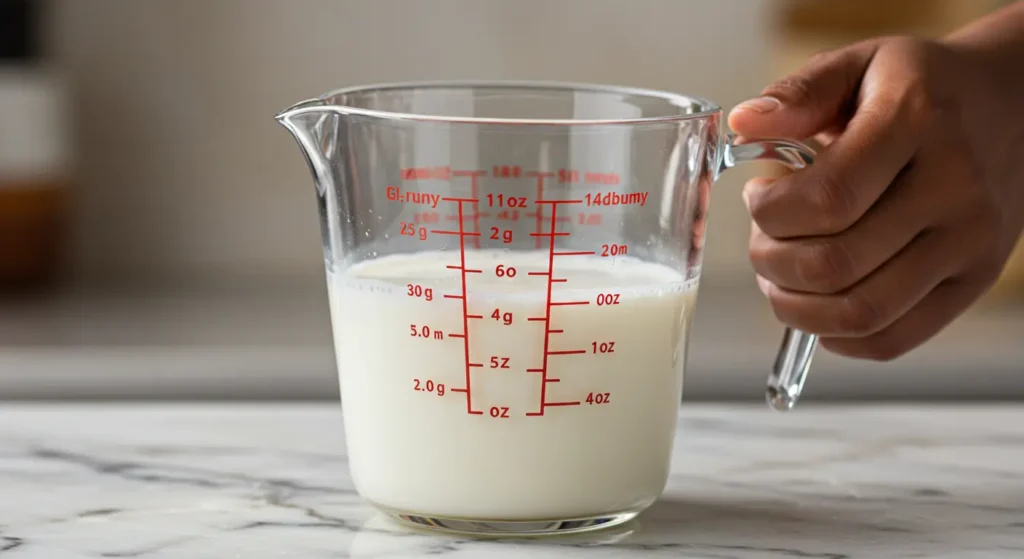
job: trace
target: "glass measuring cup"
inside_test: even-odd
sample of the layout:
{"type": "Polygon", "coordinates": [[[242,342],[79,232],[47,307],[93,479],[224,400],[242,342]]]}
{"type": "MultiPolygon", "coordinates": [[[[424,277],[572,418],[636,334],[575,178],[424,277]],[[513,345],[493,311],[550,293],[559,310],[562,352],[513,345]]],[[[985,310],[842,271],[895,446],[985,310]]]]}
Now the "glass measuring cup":
{"type": "MultiPolygon", "coordinates": [[[[427,527],[478,533],[531,534],[585,530],[625,522],[650,505],[665,489],[681,394],[686,346],[700,275],[710,188],[719,173],[742,161],[771,158],[796,169],[811,163],[813,153],[801,144],[774,139],[737,145],[721,133],[721,108],[703,99],[655,91],[579,84],[454,82],[369,86],[340,90],[294,105],[276,117],[295,137],[315,178],[351,474],[359,494],[389,515],[427,527]]],[[[767,400],[774,409],[790,409],[799,397],[817,338],[788,329],[768,382],[767,400]]]]}

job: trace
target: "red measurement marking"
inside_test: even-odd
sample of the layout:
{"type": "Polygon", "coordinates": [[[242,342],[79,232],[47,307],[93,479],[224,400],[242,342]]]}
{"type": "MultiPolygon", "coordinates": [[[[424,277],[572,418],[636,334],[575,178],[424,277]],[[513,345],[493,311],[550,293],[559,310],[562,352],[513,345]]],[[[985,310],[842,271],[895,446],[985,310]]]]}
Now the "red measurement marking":
{"type": "Polygon", "coordinates": [[[558,256],[575,256],[590,255],[594,255],[597,253],[594,251],[564,251],[562,252],[557,252],[553,255],[558,256]]]}
{"type": "Polygon", "coordinates": [[[543,368],[532,368],[530,369],[526,369],[526,372],[530,372],[541,373],[545,372],[543,368]]]}
{"type": "MultiPolygon", "coordinates": [[[[474,248],[480,248],[480,220],[481,214],[479,210],[479,200],[478,196],[479,186],[479,177],[487,174],[486,171],[478,170],[460,170],[452,172],[455,177],[470,177],[470,182],[471,198],[473,206],[473,212],[470,217],[472,221],[475,234],[473,240],[474,248]]],[[[465,219],[460,213],[460,223],[465,219]]]]}
{"type": "Polygon", "coordinates": [[[510,244],[513,239],[513,229],[501,229],[497,227],[491,227],[491,234],[489,238],[492,240],[499,240],[505,244],[510,244]]]}
{"type": "Polygon", "coordinates": [[[576,406],[581,405],[581,401],[573,401],[569,402],[550,402],[545,404],[546,407],[563,406],[576,406]]]}
{"type": "Polygon", "coordinates": [[[443,201],[455,202],[459,202],[478,203],[478,198],[470,198],[448,197],[444,197],[440,199],[443,201]]]}
{"type": "Polygon", "coordinates": [[[432,208],[436,208],[438,202],[442,200],[439,194],[416,191],[404,191],[398,186],[386,186],[385,191],[387,200],[406,204],[421,205],[427,205],[432,208]]]}
{"type": "Polygon", "coordinates": [[[509,365],[510,357],[492,356],[490,360],[490,368],[495,369],[509,369],[509,365]]]}
{"type": "MultiPolygon", "coordinates": [[[[529,212],[523,215],[527,217],[537,217],[538,215],[543,216],[542,212],[529,212]]],[[[571,217],[558,217],[556,221],[563,223],[572,221],[571,217]]]]}
{"type": "Polygon", "coordinates": [[[444,298],[451,299],[464,299],[463,295],[446,294],[445,293],[444,298]]]}
{"type": "Polygon", "coordinates": [[[530,321],[546,321],[547,319],[547,317],[531,317],[526,320],[530,321]]]}
{"type": "Polygon", "coordinates": [[[464,334],[448,334],[448,337],[453,338],[464,338],[467,336],[464,334]]]}
{"type": "Polygon", "coordinates": [[[544,382],[552,383],[555,382],[560,382],[560,379],[554,378],[547,378],[549,379],[545,379],[544,382]]]}
{"type": "Polygon", "coordinates": [[[614,206],[633,205],[644,206],[648,198],[649,192],[634,192],[623,194],[614,191],[601,193],[587,193],[585,196],[585,202],[587,206],[614,206]]]}
{"type": "Polygon", "coordinates": [[[601,254],[602,257],[611,257],[628,254],[628,247],[624,244],[603,244],[601,254]]]}
{"type": "Polygon", "coordinates": [[[478,368],[483,367],[483,364],[477,363],[468,363],[467,366],[470,367],[474,367],[478,368]]]}
{"type": "Polygon", "coordinates": [[[491,318],[502,323],[507,326],[513,324],[513,313],[508,311],[504,312],[497,308],[496,308],[491,315],[491,318]]]}
{"type": "Polygon", "coordinates": [[[418,227],[414,224],[403,221],[401,223],[400,235],[407,236],[418,237],[422,241],[427,239],[427,228],[423,226],[418,227]]]}
{"type": "Polygon", "coordinates": [[[449,390],[452,392],[465,393],[468,391],[464,388],[450,388],[449,390]]]}
{"type": "Polygon", "coordinates": [[[590,301],[568,301],[566,302],[554,302],[548,303],[552,306],[565,306],[582,305],[586,305],[590,304],[590,301]]]}
{"type": "Polygon", "coordinates": [[[560,350],[554,351],[545,352],[549,355],[568,355],[585,354],[588,352],[585,350],[560,350]]]}
{"type": "Polygon", "coordinates": [[[557,334],[562,333],[565,331],[562,329],[550,329],[549,328],[548,333],[557,334]]]}
{"type": "MultiPolygon", "coordinates": [[[[483,218],[487,218],[491,216],[491,214],[487,212],[479,212],[463,217],[467,217],[473,219],[483,218]]],[[[446,215],[445,219],[449,221],[454,221],[458,220],[458,215],[446,215]]]]}
{"type": "Polygon", "coordinates": [[[414,222],[419,223],[438,223],[440,218],[440,214],[436,212],[421,212],[413,215],[414,222]]]}
{"type": "Polygon", "coordinates": [[[561,232],[551,231],[553,232],[537,233],[530,233],[530,237],[555,237],[570,236],[570,232],[561,232]]]}
{"type": "Polygon", "coordinates": [[[405,168],[401,169],[401,176],[402,180],[425,180],[429,179],[440,180],[449,180],[452,173],[450,167],[427,167],[405,168]]]}
{"type": "Polygon", "coordinates": [[[503,210],[496,215],[496,219],[503,220],[518,221],[519,217],[519,213],[518,210],[503,210]]]}
{"type": "MultiPolygon", "coordinates": [[[[536,177],[536,200],[542,200],[543,198],[544,182],[546,178],[553,177],[555,173],[534,171],[526,174],[530,176],[536,177]]],[[[536,233],[540,233],[542,229],[544,221],[542,209],[543,206],[539,206],[537,211],[534,214],[536,218],[536,233]]],[[[539,235],[536,239],[536,248],[539,249],[542,247],[542,241],[539,235]]]]}
{"type": "Polygon", "coordinates": [[[522,208],[527,206],[527,197],[507,196],[504,194],[487,194],[487,204],[492,207],[494,206],[510,208],[522,208]]]}
{"type": "Polygon", "coordinates": [[[467,315],[466,318],[471,319],[481,319],[484,317],[481,315],[467,315]]]}
{"type": "Polygon", "coordinates": [[[535,203],[540,204],[578,204],[583,203],[583,199],[577,199],[573,200],[567,199],[562,200],[536,200],[535,203]]]}
{"type": "MultiPolygon", "coordinates": [[[[482,364],[473,364],[470,359],[470,344],[468,320],[467,282],[466,275],[466,258],[465,241],[466,235],[464,230],[463,205],[466,200],[458,200],[458,238],[459,236],[461,293],[459,297],[462,301],[463,329],[463,342],[465,370],[466,405],[468,414],[483,414],[472,409],[471,380],[471,369],[475,366],[482,367],[482,364]]],[[[469,203],[475,203],[475,197],[469,203]]]]}
{"type": "Polygon", "coordinates": [[[482,270],[476,269],[465,269],[461,266],[449,265],[445,268],[457,270],[462,270],[466,273],[482,273],[482,270]]]}
{"type": "Polygon", "coordinates": [[[619,175],[613,172],[604,173],[598,172],[584,172],[584,182],[588,184],[615,185],[619,185],[621,182],[619,175]]]}
{"type": "Polygon", "coordinates": [[[522,171],[520,165],[494,165],[492,171],[492,175],[496,178],[520,178],[522,175],[522,171]]]}
{"type": "Polygon", "coordinates": [[[597,404],[605,404],[610,403],[610,393],[589,393],[585,400],[588,404],[592,405],[597,404]]]}
{"type": "MultiPolygon", "coordinates": [[[[555,245],[555,239],[553,235],[549,239],[548,269],[546,274],[548,278],[546,291],[545,308],[545,315],[542,320],[547,324],[544,335],[541,371],[541,387],[539,412],[528,412],[526,416],[544,416],[546,404],[546,390],[548,375],[548,365],[550,334],[548,330],[550,329],[552,285],[551,279],[553,272],[555,245]]],[[[551,232],[555,233],[558,205],[553,203],[550,225],[551,232]]]]}
{"type": "Polygon", "coordinates": [[[420,284],[411,284],[407,284],[407,295],[416,298],[422,298],[429,302],[433,300],[433,288],[425,288],[420,284]]]}
{"type": "Polygon", "coordinates": [[[598,306],[615,305],[619,305],[619,300],[620,294],[614,293],[599,293],[596,299],[596,303],[598,306]]]}
{"type": "Polygon", "coordinates": [[[464,237],[479,237],[480,233],[475,232],[457,231],[431,230],[430,232],[434,234],[449,235],[464,237]]]}
{"type": "Polygon", "coordinates": [[[549,276],[551,272],[538,272],[534,271],[536,272],[528,272],[528,275],[535,276],[549,276]]]}
{"type": "Polygon", "coordinates": [[[567,279],[563,278],[552,278],[551,281],[555,283],[564,283],[568,281],[567,279]]]}

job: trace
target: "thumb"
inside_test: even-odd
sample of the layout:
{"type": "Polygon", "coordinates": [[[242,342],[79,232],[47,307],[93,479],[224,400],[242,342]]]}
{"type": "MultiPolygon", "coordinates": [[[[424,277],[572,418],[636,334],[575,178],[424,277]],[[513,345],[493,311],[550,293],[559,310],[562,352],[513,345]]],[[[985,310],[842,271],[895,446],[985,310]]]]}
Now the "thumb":
{"type": "Polygon", "coordinates": [[[750,138],[779,137],[803,139],[835,127],[841,128],[852,114],[862,78],[877,48],[875,42],[865,42],[817,56],[803,68],[765,88],[760,97],[745,102],[732,109],[728,119],[729,127],[740,136],[750,138]]]}

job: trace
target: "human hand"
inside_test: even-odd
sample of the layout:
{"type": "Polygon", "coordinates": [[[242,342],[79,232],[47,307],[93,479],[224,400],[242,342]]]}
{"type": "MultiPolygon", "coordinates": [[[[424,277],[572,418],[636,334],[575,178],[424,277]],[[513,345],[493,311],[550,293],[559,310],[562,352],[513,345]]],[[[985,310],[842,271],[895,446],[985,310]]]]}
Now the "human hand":
{"type": "Polygon", "coordinates": [[[1015,71],[976,51],[956,44],[905,38],[886,38],[863,42],[815,57],[804,69],[764,89],[763,97],[738,107],[730,115],[729,126],[742,137],[816,138],[826,146],[814,165],[777,180],[753,179],[743,191],[753,221],[749,250],[759,284],[781,322],[820,336],[820,344],[833,352],[851,357],[884,360],[895,358],[924,343],[962,313],[994,283],[1021,234],[1024,223],[1024,91],[1005,79],[1006,72],[1022,72],[1024,57],[1015,71]]]}

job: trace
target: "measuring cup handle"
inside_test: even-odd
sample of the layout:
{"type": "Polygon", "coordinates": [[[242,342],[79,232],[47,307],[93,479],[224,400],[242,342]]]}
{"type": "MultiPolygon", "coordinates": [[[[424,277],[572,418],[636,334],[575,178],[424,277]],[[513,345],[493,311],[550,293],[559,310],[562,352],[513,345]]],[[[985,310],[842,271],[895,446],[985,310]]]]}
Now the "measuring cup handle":
{"type": "MultiPolygon", "coordinates": [[[[793,329],[786,328],[778,354],[767,383],[766,400],[773,409],[780,411],[788,411],[794,407],[803,389],[818,339],[816,335],[793,329]]],[[[734,136],[728,136],[723,149],[719,173],[744,161],[765,160],[777,161],[793,169],[801,169],[814,163],[815,152],[803,143],[785,140],[760,140],[747,143],[737,144],[734,136]]]]}

